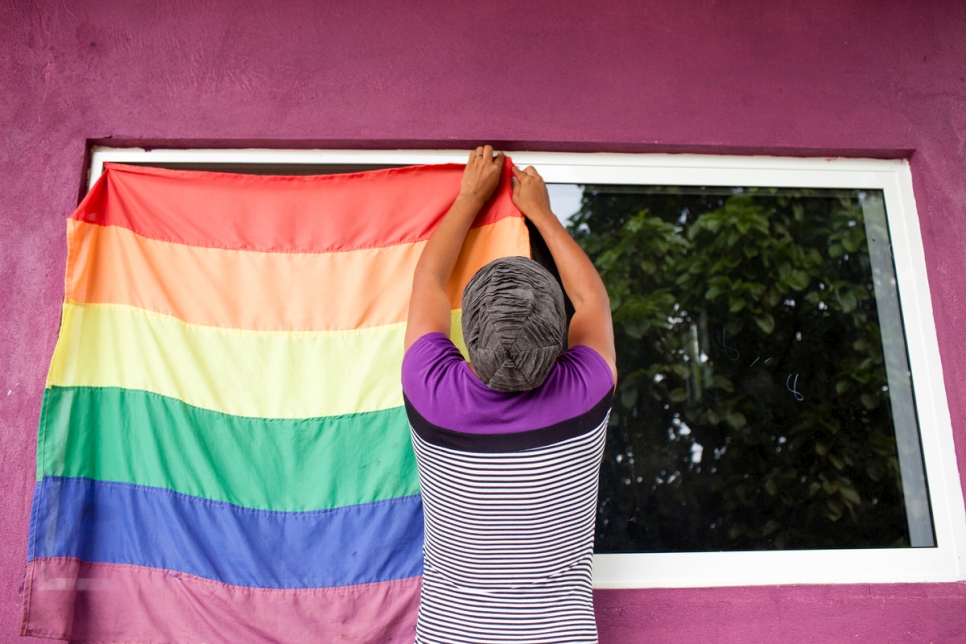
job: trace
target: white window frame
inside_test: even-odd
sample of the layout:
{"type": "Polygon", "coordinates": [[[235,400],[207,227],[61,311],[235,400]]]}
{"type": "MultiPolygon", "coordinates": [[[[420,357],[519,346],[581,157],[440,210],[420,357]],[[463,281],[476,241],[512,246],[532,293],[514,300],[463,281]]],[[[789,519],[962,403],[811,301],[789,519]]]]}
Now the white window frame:
{"type": "MultiPolygon", "coordinates": [[[[700,587],[799,584],[951,582],[966,580],[963,557],[966,552],[966,513],[955,452],[918,215],[909,164],[906,160],[642,154],[514,152],[511,157],[518,166],[534,165],[548,183],[669,185],[863,189],[883,191],[895,262],[906,342],[914,386],[921,441],[937,547],[918,548],[615,554],[594,556],[594,588],[700,587]]],[[[450,150],[276,150],[254,149],[188,150],[95,148],[92,153],[90,186],[102,172],[104,162],[197,164],[200,169],[212,164],[295,165],[318,164],[403,165],[465,162],[467,152],[450,150]]]]}

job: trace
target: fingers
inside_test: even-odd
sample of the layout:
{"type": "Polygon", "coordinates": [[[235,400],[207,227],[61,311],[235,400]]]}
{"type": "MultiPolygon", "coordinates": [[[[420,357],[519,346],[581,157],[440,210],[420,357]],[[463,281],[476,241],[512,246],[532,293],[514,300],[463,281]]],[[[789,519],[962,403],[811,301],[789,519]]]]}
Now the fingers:
{"type": "Polygon", "coordinates": [[[530,166],[523,170],[514,165],[511,169],[512,175],[512,200],[519,210],[529,219],[534,221],[538,219],[543,220],[549,217],[553,217],[546,185],[543,179],[534,167],[530,166]]]}
{"type": "Polygon", "coordinates": [[[476,158],[481,158],[485,160],[490,160],[493,156],[493,149],[491,145],[486,145],[477,147],[471,154],[471,159],[476,158]]]}
{"type": "Polygon", "coordinates": [[[485,162],[502,165],[505,155],[504,153],[500,152],[495,155],[491,145],[487,145],[478,147],[470,153],[468,163],[474,163],[478,160],[485,162]]]}
{"type": "Polygon", "coordinates": [[[526,169],[521,171],[515,164],[511,169],[514,177],[518,182],[527,181],[534,179],[542,181],[542,178],[536,170],[532,166],[528,166],[526,169]]]}
{"type": "Polygon", "coordinates": [[[469,155],[461,181],[460,194],[470,195],[475,199],[488,200],[498,186],[505,161],[505,155],[501,152],[495,154],[492,145],[483,145],[475,148],[469,155]]]}

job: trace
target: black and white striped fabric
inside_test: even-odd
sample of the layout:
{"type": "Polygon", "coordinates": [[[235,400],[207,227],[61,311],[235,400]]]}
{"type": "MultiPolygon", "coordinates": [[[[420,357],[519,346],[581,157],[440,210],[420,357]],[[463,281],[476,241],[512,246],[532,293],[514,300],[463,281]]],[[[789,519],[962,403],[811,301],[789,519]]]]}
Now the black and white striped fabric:
{"type": "MultiPolygon", "coordinates": [[[[425,517],[424,572],[416,641],[422,643],[597,642],[592,599],[592,561],[599,467],[604,446],[609,409],[605,409],[593,427],[570,425],[571,437],[514,451],[471,451],[440,446],[450,437],[417,418],[411,435],[418,465],[425,517]]],[[[553,432],[538,431],[512,435],[519,441],[539,442],[561,431],[553,432]]],[[[464,447],[487,447],[495,436],[463,436],[464,447]]]]}
{"type": "Polygon", "coordinates": [[[484,386],[447,335],[432,332],[416,340],[405,353],[402,369],[403,394],[419,472],[425,519],[424,573],[415,640],[421,644],[576,643],[597,642],[592,593],[592,555],[599,472],[614,385],[612,370],[601,356],[588,346],[574,345],[558,357],[543,385],[523,392],[499,392],[484,386]]]}

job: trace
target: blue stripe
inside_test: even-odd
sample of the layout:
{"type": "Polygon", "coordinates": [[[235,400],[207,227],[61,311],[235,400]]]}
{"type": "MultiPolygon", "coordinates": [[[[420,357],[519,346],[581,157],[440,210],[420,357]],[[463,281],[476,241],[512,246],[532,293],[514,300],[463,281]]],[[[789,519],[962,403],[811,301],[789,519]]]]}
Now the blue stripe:
{"type": "Polygon", "coordinates": [[[421,499],[418,495],[328,510],[305,512],[279,512],[249,509],[151,487],[78,478],[46,477],[36,484],[28,557],[75,557],[87,561],[141,565],[183,572],[235,585],[268,588],[312,588],[342,586],[413,577],[422,574],[423,521],[421,499]]]}

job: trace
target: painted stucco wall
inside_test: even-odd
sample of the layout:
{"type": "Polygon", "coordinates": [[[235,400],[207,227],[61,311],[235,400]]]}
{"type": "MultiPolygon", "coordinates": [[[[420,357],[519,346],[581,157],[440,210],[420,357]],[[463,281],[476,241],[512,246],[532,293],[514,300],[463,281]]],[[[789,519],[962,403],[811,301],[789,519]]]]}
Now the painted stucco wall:
{"type": "MultiPolygon", "coordinates": [[[[166,0],[95,2],[0,0],[0,408],[0,641],[17,641],[38,417],[47,367],[56,337],[65,263],[64,219],[77,205],[87,145],[92,141],[175,146],[382,147],[459,147],[486,140],[513,149],[752,153],[911,157],[960,471],[966,463],[966,199],[966,6],[961,0],[771,0],[619,2],[615,1],[355,2],[166,0]]],[[[603,591],[596,598],[602,642],[966,642],[966,584],[603,591]]]]}

